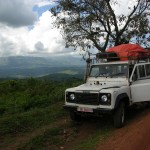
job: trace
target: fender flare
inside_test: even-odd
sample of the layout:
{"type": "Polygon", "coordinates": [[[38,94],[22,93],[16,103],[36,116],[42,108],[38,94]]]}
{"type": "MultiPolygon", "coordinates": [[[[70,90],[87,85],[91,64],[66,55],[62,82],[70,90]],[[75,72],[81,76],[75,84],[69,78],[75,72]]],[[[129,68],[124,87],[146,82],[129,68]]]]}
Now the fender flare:
{"type": "Polygon", "coordinates": [[[129,98],[127,94],[125,93],[123,93],[117,96],[114,108],[115,110],[117,108],[119,104],[122,99],[126,99],[129,100],[129,98]]]}

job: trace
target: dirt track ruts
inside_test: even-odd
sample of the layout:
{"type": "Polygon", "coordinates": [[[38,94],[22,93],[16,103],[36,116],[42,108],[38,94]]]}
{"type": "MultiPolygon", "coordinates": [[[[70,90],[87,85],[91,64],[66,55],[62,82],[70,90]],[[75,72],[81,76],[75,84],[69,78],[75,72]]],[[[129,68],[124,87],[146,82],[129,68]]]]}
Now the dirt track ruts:
{"type": "Polygon", "coordinates": [[[96,150],[150,150],[150,111],[148,108],[147,110],[142,112],[137,118],[134,118],[134,120],[127,123],[124,127],[120,129],[116,129],[112,135],[107,139],[98,145],[97,144],[96,150]]]}

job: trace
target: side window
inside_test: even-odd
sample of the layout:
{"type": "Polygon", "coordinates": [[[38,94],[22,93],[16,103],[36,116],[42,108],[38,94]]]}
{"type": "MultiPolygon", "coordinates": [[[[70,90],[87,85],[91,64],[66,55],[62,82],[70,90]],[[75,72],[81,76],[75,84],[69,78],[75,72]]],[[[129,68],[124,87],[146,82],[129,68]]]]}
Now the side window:
{"type": "Polygon", "coordinates": [[[136,67],[133,74],[132,79],[134,81],[136,81],[138,77],[137,72],[137,67],[136,67]]]}
{"type": "Polygon", "coordinates": [[[129,78],[131,76],[133,69],[134,65],[129,65],[129,78]]]}
{"type": "Polygon", "coordinates": [[[139,72],[139,77],[142,78],[146,76],[145,73],[145,69],[144,65],[140,65],[138,66],[139,72]]]}
{"type": "Polygon", "coordinates": [[[145,66],[146,68],[146,72],[147,76],[150,76],[150,64],[146,64],[145,66]]]}

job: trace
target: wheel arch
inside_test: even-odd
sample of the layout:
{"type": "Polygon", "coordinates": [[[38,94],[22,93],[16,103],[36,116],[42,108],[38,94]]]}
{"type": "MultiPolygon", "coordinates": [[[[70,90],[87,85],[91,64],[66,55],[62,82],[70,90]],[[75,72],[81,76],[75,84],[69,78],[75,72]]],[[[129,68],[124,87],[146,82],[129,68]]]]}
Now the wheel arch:
{"type": "Polygon", "coordinates": [[[122,103],[122,100],[125,104],[125,107],[128,107],[129,105],[129,95],[128,97],[127,93],[124,93],[120,94],[117,96],[114,108],[115,110],[119,105],[121,101],[122,103]]]}

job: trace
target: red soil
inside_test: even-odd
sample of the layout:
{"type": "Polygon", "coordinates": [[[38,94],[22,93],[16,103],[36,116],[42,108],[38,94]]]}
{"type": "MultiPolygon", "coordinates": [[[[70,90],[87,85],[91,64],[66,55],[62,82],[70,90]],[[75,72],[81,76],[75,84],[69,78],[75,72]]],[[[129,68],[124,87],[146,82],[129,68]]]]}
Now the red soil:
{"type": "Polygon", "coordinates": [[[96,150],[150,150],[150,110],[146,110],[139,116],[131,122],[128,122],[123,128],[115,130],[111,137],[107,139],[100,144],[96,147],[96,150]]]}

